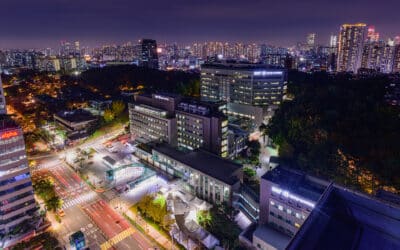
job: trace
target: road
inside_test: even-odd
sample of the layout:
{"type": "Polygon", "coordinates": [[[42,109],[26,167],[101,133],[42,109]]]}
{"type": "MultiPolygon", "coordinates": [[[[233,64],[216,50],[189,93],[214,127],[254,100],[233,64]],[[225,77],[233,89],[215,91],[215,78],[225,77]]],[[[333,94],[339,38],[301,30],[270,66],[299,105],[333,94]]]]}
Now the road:
{"type": "Polygon", "coordinates": [[[79,147],[83,148],[87,147],[91,147],[113,136],[117,133],[113,131],[112,135],[108,135],[91,141],[63,152],[55,153],[42,158],[37,157],[38,165],[32,172],[32,178],[45,178],[49,177],[53,179],[57,194],[64,200],[63,209],[65,214],[59,227],[55,229],[61,242],[68,248],[70,247],[68,237],[73,233],[80,230],[84,233],[87,240],[87,245],[92,249],[147,249],[151,248],[153,244],[142,234],[138,232],[131,226],[127,220],[113,210],[104,200],[101,194],[95,192],[68,166],[60,159],[66,153],[79,147]]]}

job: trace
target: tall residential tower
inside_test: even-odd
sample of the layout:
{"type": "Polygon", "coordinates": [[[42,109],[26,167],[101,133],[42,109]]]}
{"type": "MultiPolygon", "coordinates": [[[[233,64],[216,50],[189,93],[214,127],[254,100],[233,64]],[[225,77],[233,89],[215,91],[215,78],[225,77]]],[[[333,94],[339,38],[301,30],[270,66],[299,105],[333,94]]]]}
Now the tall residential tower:
{"type": "Polygon", "coordinates": [[[339,39],[338,44],[338,55],[337,70],[343,72],[352,72],[356,73],[361,66],[364,42],[366,38],[367,32],[367,25],[363,23],[359,23],[355,24],[343,24],[340,29],[339,39]]]}

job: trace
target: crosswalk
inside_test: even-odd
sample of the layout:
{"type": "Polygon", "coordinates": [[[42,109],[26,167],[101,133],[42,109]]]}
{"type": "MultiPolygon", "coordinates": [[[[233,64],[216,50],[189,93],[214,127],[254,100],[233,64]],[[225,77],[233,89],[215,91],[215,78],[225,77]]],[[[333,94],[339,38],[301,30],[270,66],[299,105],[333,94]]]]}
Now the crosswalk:
{"type": "Polygon", "coordinates": [[[115,236],[106,242],[101,245],[101,250],[106,250],[112,248],[112,247],[120,242],[134,233],[135,233],[135,230],[132,228],[128,228],[115,236]]]}
{"type": "Polygon", "coordinates": [[[82,194],[76,197],[76,198],[64,200],[64,202],[62,208],[64,209],[87,202],[89,202],[97,198],[97,194],[93,191],[89,191],[84,194],[82,194]]]}

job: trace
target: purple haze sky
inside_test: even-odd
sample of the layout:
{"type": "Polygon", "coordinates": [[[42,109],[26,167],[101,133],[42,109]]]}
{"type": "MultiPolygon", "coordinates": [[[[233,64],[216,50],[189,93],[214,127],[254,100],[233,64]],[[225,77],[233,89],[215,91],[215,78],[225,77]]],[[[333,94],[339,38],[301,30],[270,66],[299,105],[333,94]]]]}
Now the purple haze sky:
{"type": "Polygon", "coordinates": [[[328,44],[329,34],[337,34],[341,23],[364,22],[374,25],[384,38],[400,35],[400,0],[254,0],[148,0],[144,1],[128,0],[1,0],[0,17],[0,48],[42,48],[52,46],[57,47],[61,40],[79,40],[83,46],[90,46],[113,42],[118,43],[137,40],[143,37],[156,39],[160,42],[169,42],[188,43],[194,41],[231,41],[258,42],[286,46],[292,45],[299,41],[304,41],[307,33],[313,32],[317,33],[317,42],[328,44]]]}

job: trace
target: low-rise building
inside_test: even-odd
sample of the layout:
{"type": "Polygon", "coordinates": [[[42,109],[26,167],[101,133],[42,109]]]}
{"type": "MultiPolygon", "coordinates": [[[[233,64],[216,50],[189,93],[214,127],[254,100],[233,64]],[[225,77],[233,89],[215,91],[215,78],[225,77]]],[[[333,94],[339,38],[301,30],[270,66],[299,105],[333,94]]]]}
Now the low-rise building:
{"type": "Polygon", "coordinates": [[[302,172],[287,168],[282,166],[278,166],[261,177],[260,192],[260,224],[267,224],[287,235],[291,237],[295,235],[297,231],[302,225],[317,203],[319,199],[330,183],[330,182],[308,175],[302,172]]]}
{"type": "Polygon", "coordinates": [[[65,130],[68,140],[73,141],[79,139],[84,138],[88,136],[92,133],[95,126],[98,120],[98,118],[88,111],[81,109],[69,111],[62,111],[54,114],[54,120],[57,126],[65,130]]]}
{"type": "Polygon", "coordinates": [[[198,197],[212,203],[218,204],[225,203],[232,204],[232,197],[234,192],[238,192],[242,178],[242,166],[200,149],[192,151],[181,151],[164,143],[162,144],[156,144],[152,146],[147,145],[143,148],[139,146],[135,153],[141,159],[146,160],[155,167],[173,176],[178,177],[183,181],[186,189],[198,197]]]}

